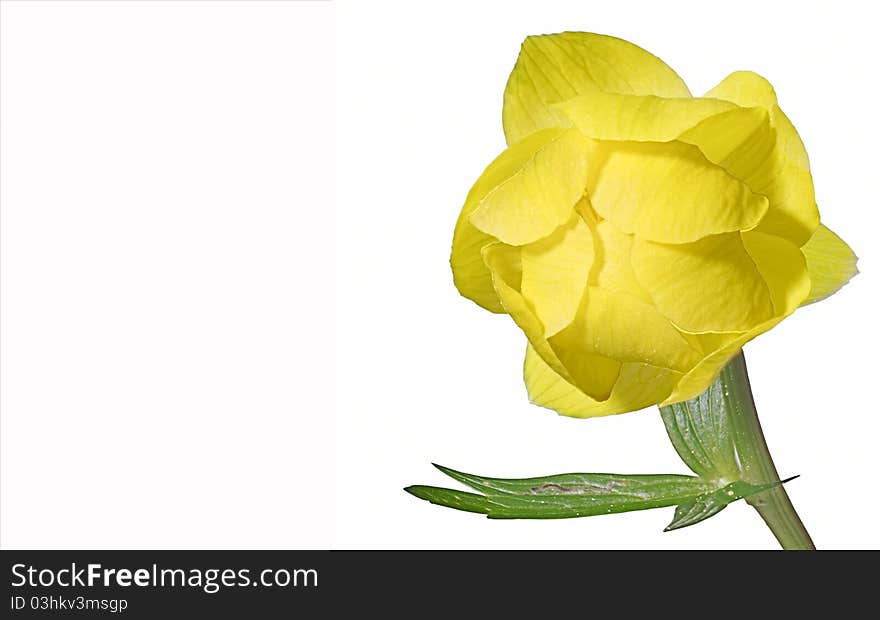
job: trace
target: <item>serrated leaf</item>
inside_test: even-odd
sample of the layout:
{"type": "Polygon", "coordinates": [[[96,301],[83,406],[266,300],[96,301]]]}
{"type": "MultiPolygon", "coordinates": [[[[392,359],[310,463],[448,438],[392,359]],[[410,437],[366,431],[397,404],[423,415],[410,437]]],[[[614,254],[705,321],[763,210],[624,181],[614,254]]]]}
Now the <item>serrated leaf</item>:
{"type": "Polygon", "coordinates": [[[663,531],[669,531],[693,525],[713,516],[733,502],[780,485],[782,481],[758,485],[748,483],[741,481],[736,481],[721,488],[686,500],[677,506],[673,520],[663,531]]]}

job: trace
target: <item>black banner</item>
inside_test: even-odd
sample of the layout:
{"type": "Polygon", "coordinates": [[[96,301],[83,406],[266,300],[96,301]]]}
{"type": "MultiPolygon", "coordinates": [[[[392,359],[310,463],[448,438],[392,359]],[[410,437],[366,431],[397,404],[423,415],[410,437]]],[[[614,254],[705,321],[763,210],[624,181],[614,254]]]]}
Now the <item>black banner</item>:
{"type": "Polygon", "coordinates": [[[630,617],[635,611],[656,612],[704,599],[723,606],[725,601],[745,601],[754,597],[788,599],[796,591],[798,597],[830,594],[843,603],[871,593],[871,571],[857,570],[869,554],[837,553],[590,552],[500,551],[490,552],[416,551],[3,551],[3,604],[5,618],[104,617],[150,618],[229,617],[252,618],[290,618],[302,613],[382,612],[427,609],[450,612],[446,615],[469,617],[480,610],[492,612],[544,609],[545,614],[575,607],[586,614],[612,604],[630,617]]]}

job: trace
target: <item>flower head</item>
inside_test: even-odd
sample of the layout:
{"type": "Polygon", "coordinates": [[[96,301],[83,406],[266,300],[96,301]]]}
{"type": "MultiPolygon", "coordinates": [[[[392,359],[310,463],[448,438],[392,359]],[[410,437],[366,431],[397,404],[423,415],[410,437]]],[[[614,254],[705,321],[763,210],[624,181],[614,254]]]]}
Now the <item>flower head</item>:
{"type": "Polygon", "coordinates": [[[723,366],[749,340],[775,326],[799,307],[833,294],[855,274],[856,259],[849,247],[820,222],[806,150],[793,125],[781,110],[772,86],[763,78],[751,72],[734,72],[702,97],[693,98],[682,80],[661,60],[627,41],[595,34],[567,33],[526,38],[504,93],[503,123],[509,147],[490,164],[469,192],[456,227],[451,258],[455,282],[461,293],[490,311],[508,313],[529,338],[524,374],[531,401],[567,415],[582,417],[613,414],[689,399],[704,391],[723,366]]]}

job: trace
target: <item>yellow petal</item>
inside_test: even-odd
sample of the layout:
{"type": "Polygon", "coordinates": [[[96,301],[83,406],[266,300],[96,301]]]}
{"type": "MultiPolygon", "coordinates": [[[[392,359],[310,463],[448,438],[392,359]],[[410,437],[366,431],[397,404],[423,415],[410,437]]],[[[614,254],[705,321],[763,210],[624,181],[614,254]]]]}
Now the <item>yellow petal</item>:
{"type": "Polygon", "coordinates": [[[620,363],[596,354],[574,351],[563,351],[561,358],[544,336],[544,326],[520,291],[521,267],[521,249],[499,243],[484,247],[483,254],[487,265],[492,273],[494,286],[505,309],[525,334],[531,346],[558,375],[577,385],[597,401],[607,399],[620,371],[620,363]]]}
{"type": "Polygon", "coordinates": [[[571,220],[548,237],[521,247],[522,273],[521,293],[531,304],[544,326],[546,337],[550,337],[571,323],[579,307],[593,261],[594,251],[593,234],[578,213],[573,212],[571,220]]]}
{"type": "Polygon", "coordinates": [[[551,340],[551,345],[555,354],[566,371],[565,379],[581,392],[597,402],[601,402],[608,399],[619,376],[622,366],[621,362],[601,354],[580,349],[575,346],[559,346],[558,342],[565,342],[561,340],[554,342],[558,336],[551,340]]]}
{"type": "Polygon", "coordinates": [[[651,305],[630,295],[591,286],[587,288],[586,294],[574,322],[549,340],[561,359],[565,351],[599,354],[621,362],[643,363],[684,372],[697,363],[701,357],[679,333],[674,326],[651,305]]]}
{"type": "Polygon", "coordinates": [[[457,220],[454,234],[450,261],[453,272],[454,282],[460,293],[488,310],[498,313],[504,312],[494,288],[491,275],[483,260],[482,248],[498,240],[475,228],[469,221],[470,216],[478,207],[487,194],[515,174],[522,166],[522,161],[528,154],[542,146],[547,139],[547,135],[537,135],[519,145],[517,150],[508,149],[496,158],[485,170],[471,188],[457,220]]]}
{"type": "Polygon", "coordinates": [[[837,291],[858,273],[856,256],[848,245],[838,236],[824,225],[820,225],[807,243],[801,248],[805,257],[811,283],[811,287],[808,297],[804,300],[802,306],[824,299],[837,291]]]}
{"type": "Polygon", "coordinates": [[[487,245],[497,241],[496,238],[478,229],[471,224],[470,217],[490,192],[521,172],[531,156],[545,145],[557,134],[551,131],[535,134],[514,147],[506,150],[489,165],[472,187],[461,210],[455,230],[450,261],[452,267],[454,282],[460,293],[488,310],[498,313],[504,312],[493,286],[491,275],[483,260],[482,249],[487,245]]]}
{"type": "Polygon", "coordinates": [[[667,397],[682,374],[667,369],[657,368],[645,364],[623,363],[610,397],[603,401],[595,401],[560,376],[529,346],[526,354],[524,366],[524,377],[530,401],[535,404],[557,411],[561,415],[584,418],[618,414],[645,408],[661,401],[667,397]]]}
{"type": "Polygon", "coordinates": [[[774,308],[770,291],[760,272],[744,247],[740,233],[728,233],[704,238],[693,243],[676,245],[662,244],[636,239],[633,245],[632,264],[639,283],[647,290],[658,310],[680,329],[689,333],[745,331],[774,316],[774,308]]]}
{"type": "Polygon", "coordinates": [[[524,365],[524,378],[529,396],[531,402],[557,411],[563,415],[578,417],[588,417],[592,415],[601,415],[602,408],[605,403],[600,403],[588,397],[554,371],[529,344],[526,354],[524,365]]]}
{"type": "Polygon", "coordinates": [[[660,59],[631,43],[612,37],[588,33],[566,32],[557,34],[528,37],[523,43],[515,66],[510,76],[504,93],[503,122],[508,144],[514,144],[533,132],[549,127],[569,125],[563,114],[547,105],[598,89],[609,92],[666,97],[689,97],[690,93],[681,78],[660,59]]]}
{"type": "Polygon", "coordinates": [[[743,245],[767,285],[774,308],[774,317],[745,332],[684,334],[691,344],[700,348],[704,354],[703,359],[682,377],[665,404],[693,398],[705,390],[728,361],[750,340],[770,329],[795,310],[809,290],[810,282],[807,275],[805,263],[797,246],[785,239],[753,231],[742,233],[743,245]]]}
{"type": "Polygon", "coordinates": [[[469,206],[467,202],[457,221],[454,235],[450,262],[453,273],[453,281],[460,293],[491,312],[500,313],[504,312],[493,286],[491,275],[483,260],[481,252],[485,246],[497,240],[472,226],[468,220],[470,213],[466,211],[469,206]]]}
{"type": "Polygon", "coordinates": [[[648,240],[670,243],[687,243],[714,234],[754,228],[767,211],[767,199],[753,192],[744,184],[708,160],[696,146],[675,141],[667,143],[641,143],[635,142],[603,143],[604,162],[597,174],[590,175],[588,190],[593,207],[599,215],[608,220],[623,231],[648,240]]]}
{"type": "Polygon", "coordinates": [[[767,80],[757,74],[749,72],[736,72],[727,77],[717,86],[708,92],[705,96],[728,100],[741,106],[756,106],[765,108],[769,112],[771,125],[776,131],[776,143],[771,159],[772,173],[766,176],[763,184],[754,185],[753,190],[767,196],[770,202],[770,209],[759,227],[760,231],[786,237],[800,246],[808,240],[819,224],[819,213],[815,201],[813,184],[806,150],[797,131],[778,105],[774,90],[767,80]]]}
{"type": "Polygon", "coordinates": [[[608,220],[603,220],[596,223],[594,234],[596,240],[594,266],[590,273],[595,275],[590,283],[606,290],[629,294],[645,302],[651,303],[651,298],[642,286],[638,282],[631,264],[631,254],[634,237],[621,231],[608,220]]]}
{"type": "Polygon", "coordinates": [[[810,279],[803,254],[795,244],[786,239],[755,231],[742,233],[742,243],[768,287],[774,308],[774,316],[779,317],[788,316],[798,308],[810,292],[810,279]]]}
{"type": "Polygon", "coordinates": [[[565,377],[569,377],[568,372],[559,360],[544,336],[544,326],[520,292],[521,280],[521,249],[496,242],[483,248],[483,257],[492,277],[494,287],[504,309],[525,334],[530,343],[556,372],[565,377]]]}
{"type": "Polygon", "coordinates": [[[711,355],[717,350],[727,345],[741,336],[745,332],[726,332],[722,333],[710,332],[696,333],[680,332],[688,341],[692,346],[700,351],[704,357],[711,355]]]}
{"type": "Polygon", "coordinates": [[[754,72],[746,71],[737,71],[730,74],[716,86],[705,94],[705,96],[730,101],[742,107],[758,107],[769,108],[778,103],[775,91],[769,81],[754,72]]]}
{"type": "Polygon", "coordinates": [[[569,219],[576,203],[585,191],[590,142],[575,129],[546,129],[509,148],[488,167],[483,176],[488,176],[495,184],[480,200],[479,205],[468,217],[475,227],[509,245],[521,245],[546,237],[569,219]]]}
{"type": "Polygon", "coordinates": [[[690,399],[702,393],[714,379],[726,363],[749,341],[772,328],[796,309],[810,290],[810,284],[805,262],[798,247],[786,239],[753,231],[742,233],[743,245],[767,284],[775,310],[775,316],[744,332],[727,334],[699,334],[694,337],[706,352],[705,357],[681,379],[664,404],[690,399]]]}
{"type": "Polygon", "coordinates": [[[730,338],[725,344],[712,353],[708,355],[690,371],[681,378],[661,406],[694,398],[706,390],[721,370],[733,356],[737,354],[747,342],[777,325],[785,317],[775,317],[743,333],[730,338]]]}
{"type": "Polygon", "coordinates": [[[662,142],[674,140],[681,134],[708,117],[737,108],[735,104],[718,99],[700,98],[663,98],[650,95],[629,95],[598,91],[569,99],[553,106],[560,111],[585,135],[595,139],[625,141],[651,141],[662,142]]]}
{"type": "Polygon", "coordinates": [[[699,147],[708,160],[720,166],[733,176],[741,180],[754,190],[755,187],[765,187],[772,182],[775,172],[772,156],[776,142],[776,132],[770,123],[770,116],[765,108],[737,108],[705,119],[681,135],[680,140],[699,147]]]}
{"type": "Polygon", "coordinates": [[[804,146],[793,125],[777,106],[771,114],[777,133],[777,146],[774,150],[774,165],[775,177],[764,186],[755,187],[757,191],[767,196],[770,201],[771,207],[757,230],[786,237],[799,245],[803,245],[811,236],[818,226],[820,218],[815,199],[813,182],[804,146]]]}

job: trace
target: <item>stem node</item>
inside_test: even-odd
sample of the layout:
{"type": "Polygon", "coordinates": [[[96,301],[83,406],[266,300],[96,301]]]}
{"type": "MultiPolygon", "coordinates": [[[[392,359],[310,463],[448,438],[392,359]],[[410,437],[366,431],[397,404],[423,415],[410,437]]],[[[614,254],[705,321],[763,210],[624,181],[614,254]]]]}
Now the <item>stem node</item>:
{"type": "MultiPolygon", "coordinates": [[[[719,376],[706,391],[695,399],[661,408],[661,413],[673,446],[685,462],[700,476],[729,476],[732,468],[738,469],[738,479],[754,484],[776,483],[780,478],[771,456],[760,424],[749,381],[744,355],[741,350],[722,370],[719,376]]],[[[745,499],[757,511],[783,548],[787,550],[815,550],[814,544],[790,500],[785,487],[781,484],[745,499]]]]}

